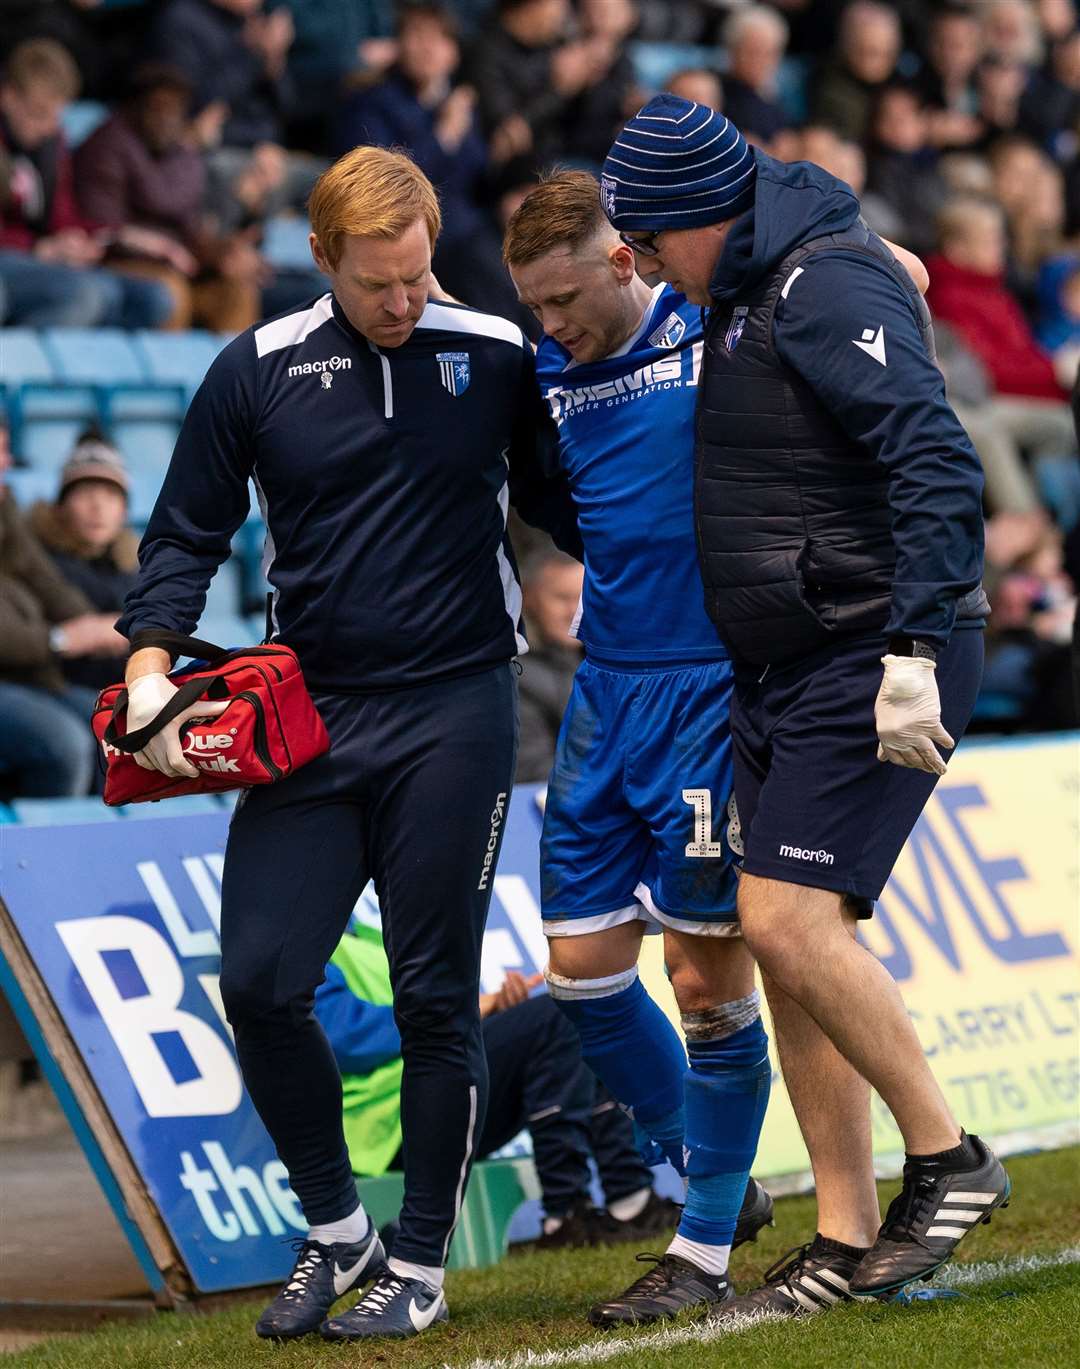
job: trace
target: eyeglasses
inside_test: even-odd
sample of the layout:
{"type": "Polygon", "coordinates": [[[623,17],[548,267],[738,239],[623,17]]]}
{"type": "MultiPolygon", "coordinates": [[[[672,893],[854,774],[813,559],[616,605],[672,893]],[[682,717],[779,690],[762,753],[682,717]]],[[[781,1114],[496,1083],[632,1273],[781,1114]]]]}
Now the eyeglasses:
{"type": "Polygon", "coordinates": [[[633,237],[624,231],[619,233],[620,240],[637,254],[644,256],[656,256],[660,250],[657,245],[657,240],[664,230],[656,230],[645,234],[640,237],[633,237]]]}

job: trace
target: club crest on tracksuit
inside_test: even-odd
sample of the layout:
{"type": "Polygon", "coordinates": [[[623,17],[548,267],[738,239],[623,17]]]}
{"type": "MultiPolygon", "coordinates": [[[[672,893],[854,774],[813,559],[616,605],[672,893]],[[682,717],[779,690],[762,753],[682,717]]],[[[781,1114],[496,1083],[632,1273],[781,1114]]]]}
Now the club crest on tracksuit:
{"type": "Polygon", "coordinates": [[[730,352],[736,348],[742,336],[747,319],[748,311],[748,306],[737,306],[734,310],[724,338],[724,347],[730,352]]]}
{"type": "Polygon", "coordinates": [[[662,324],[650,334],[648,341],[649,345],[666,350],[675,348],[681,340],[686,330],[686,323],[676,312],[669,314],[662,324]]]}
{"type": "Polygon", "coordinates": [[[465,352],[441,352],[436,354],[436,359],[439,366],[441,383],[452,396],[458,397],[468,389],[471,378],[469,353],[465,352]]]}

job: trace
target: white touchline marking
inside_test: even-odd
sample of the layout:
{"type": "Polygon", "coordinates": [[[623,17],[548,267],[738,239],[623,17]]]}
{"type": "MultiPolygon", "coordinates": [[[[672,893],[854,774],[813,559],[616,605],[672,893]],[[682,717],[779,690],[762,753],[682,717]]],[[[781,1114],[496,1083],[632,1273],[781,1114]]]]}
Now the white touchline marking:
{"type": "MultiPolygon", "coordinates": [[[[688,1344],[704,1344],[771,1322],[790,1320],[771,1313],[757,1316],[738,1316],[716,1324],[700,1323],[632,1336],[604,1337],[575,1346],[543,1351],[524,1351],[500,1357],[474,1359],[461,1365],[459,1369],[559,1369],[563,1366],[588,1365],[602,1363],[625,1354],[644,1351],[660,1352],[688,1344]]],[[[1068,1247],[1052,1255],[1017,1256],[994,1261],[944,1266],[934,1277],[945,1286],[971,1288],[1006,1277],[1080,1263],[1080,1247],[1068,1247]]],[[[454,1369],[447,1361],[442,1369],[454,1369]]]]}

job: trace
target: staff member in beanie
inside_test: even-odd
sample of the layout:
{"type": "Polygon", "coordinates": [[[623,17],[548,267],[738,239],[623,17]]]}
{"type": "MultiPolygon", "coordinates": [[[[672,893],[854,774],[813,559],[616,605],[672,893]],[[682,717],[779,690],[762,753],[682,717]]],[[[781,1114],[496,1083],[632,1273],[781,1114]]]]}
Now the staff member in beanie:
{"type": "Polygon", "coordinates": [[[783,164],[749,147],[731,122],[706,107],[663,94],[650,101],[620,132],[603,167],[600,199],[648,282],[666,281],[708,311],[697,417],[695,511],[707,608],[735,663],[735,786],[745,852],[738,902],[743,934],[762,968],[786,1083],[811,1155],[818,1189],[819,1233],[765,1287],[727,1303],[719,1315],[765,1311],[794,1315],[821,1310],[852,1294],[886,1294],[936,1269],[978,1221],[1009,1200],[1009,1178],[983,1141],[960,1130],[936,1084],[898,990],[885,968],[854,939],[857,919],[868,916],[974,707],[981,674],[983,625],[981,471],[967,436],[945,400],[927,311],[909,276],[861,219],[849,187],[809,163],[783,164]],[[892,1113],[908,1151],[903,1187],[880,1228],[870,1151],[869,1087],[876,1089],[892,1113]]]}

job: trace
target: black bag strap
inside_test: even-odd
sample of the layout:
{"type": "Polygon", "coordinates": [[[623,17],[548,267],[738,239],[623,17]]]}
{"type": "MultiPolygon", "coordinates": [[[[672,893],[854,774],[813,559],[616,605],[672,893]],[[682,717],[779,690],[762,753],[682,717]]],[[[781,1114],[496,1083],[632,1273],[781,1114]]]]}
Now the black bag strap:
{"type": "MultiPolygon", "coordinates": [[[[204,676],[192,679],[179,686],[173,696],[155,718],[143,727],[122,735],[117,732],[117,716],[126,709],[128,702],[128,689],[121,690],[114,703],[112,716],[104,732],[104,742],[124,753],[131,754],[141,750],[166,726],[185,710],[205,697],[210,700],[226,700],[230,697],[228,686],[220,676],[204,676]]],[[[197,639],[183,639],[194,643],[197,639]]]]}
{"type": "Polygon", "coordinates": [[[211,663],[219,660],[230,654],[229,650],[194,637],[163,629],[144,629],[135,633],[131,639],[131,652],[148,647],[158,647],[168,651],[174,660],[182,656],[206,660],[211,663]]]}

